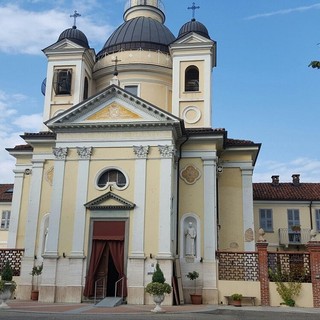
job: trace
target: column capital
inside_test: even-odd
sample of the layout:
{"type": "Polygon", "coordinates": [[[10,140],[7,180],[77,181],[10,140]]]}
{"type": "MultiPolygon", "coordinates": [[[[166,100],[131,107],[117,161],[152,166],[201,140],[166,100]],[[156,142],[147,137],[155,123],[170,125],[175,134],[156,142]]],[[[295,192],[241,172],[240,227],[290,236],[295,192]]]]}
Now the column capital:
{"type": "Polygon", "coordinates": [[[57,160],[65,160],[67,156],[68,150],[68,148],[65,148],[59,147],[57,148],[53,148],[53,153],[57,160]]]}
{"type": "Polygon", "coordinates": [[[175,149],[173,145],[158,145],[159,150],[160,154],[161,157],[164,158],[171,158],[173,157],[175,153],[175,149]]]}
{"type": "Polygon", "coordinates": [[[135,154],[138,157],[136,158],[140,158],[144,159],[148,157],[149,149],[151,147],[147,146],[142,146],[142,145],[140,146],[133,146],[133,150],[135,154]]]}
{"type": "Polygon", "coordinates": [[[80,159],[90,159],[90,158],[92,154],[93,148],[91,147],[76,147],[77,149],[77,153],[80,159]]]}

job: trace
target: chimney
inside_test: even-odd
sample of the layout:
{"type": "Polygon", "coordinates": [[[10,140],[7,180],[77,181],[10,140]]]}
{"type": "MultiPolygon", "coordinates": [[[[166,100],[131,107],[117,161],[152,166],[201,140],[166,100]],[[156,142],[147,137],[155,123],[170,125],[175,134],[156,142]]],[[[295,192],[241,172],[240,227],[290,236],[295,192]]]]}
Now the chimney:
{"type": "Polygon", "coordinates": [[[292,177],[292,182],[294,186],[299,186],[300,184],[300,174],[293,174],[292,177]]]}
{"type": "Polygon", "coordinates": [[[272,181],[272,185],[274,186],[278,186],[279,184],[279,175],[274,175],[271,177],[272,181]]]}

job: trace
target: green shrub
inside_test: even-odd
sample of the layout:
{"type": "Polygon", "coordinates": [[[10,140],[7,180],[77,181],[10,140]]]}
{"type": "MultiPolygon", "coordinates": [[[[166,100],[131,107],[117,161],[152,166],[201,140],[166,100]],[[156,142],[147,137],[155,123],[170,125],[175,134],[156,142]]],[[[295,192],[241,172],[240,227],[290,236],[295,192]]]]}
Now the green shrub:
{"type": "Polygon", "coordinates": [[[165,278],[163,273],[161,269],[160,268],[159,264],[157,262],[156,267],[156,269],[154,273],[153,274],[152,278],[152,282],[163,283],[165,283],[165,278]]]}
{"type": "Polygon", "coordinates": [[[1,275],[1,279],[5,281],[12,281],[13,276],[13,272],[9,262],[8,259],[5,264],[4,268],[1,275]]]}

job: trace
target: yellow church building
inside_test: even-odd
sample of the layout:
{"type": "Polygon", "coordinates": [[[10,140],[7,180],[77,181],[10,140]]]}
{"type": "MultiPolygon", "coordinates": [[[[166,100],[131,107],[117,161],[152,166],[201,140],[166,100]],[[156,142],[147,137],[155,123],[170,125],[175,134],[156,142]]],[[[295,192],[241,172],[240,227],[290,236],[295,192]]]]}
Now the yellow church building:
{"type": "MultiPolygon", "coordinates": [[[[168,283],[176,274],[178,265],[185,301],[194,284],[184,275],[193,270],[200,274],[197,286],[205,304],[218,304],[217,248],[228,250],[254,251],[257,234],[254,225],[252,175],[260,147],[259,143],[228,138],[226,129],[214,128],[212,112],[212,71],[216,64],[216,43],[205,26],[194,18],[183,25],[176,37],[165,25],[165,13],[161,0],[130,0],[124,10],[124,21],[106,41],[104,47],[97,53],[89,45],[87,37],[75,25],[61,33],[56,42],[42,50],[47,58],[47,69],[42,132],[22,134],[26,144],[6,149],[16,159],[14,187],[7,248],[25,248],[17,292],[18,299],[30,299],[33,266],[44,264],[39,289],[39,302],[80,302],[94,297],[97,291],[104,296],[123,295],[129,304],[147,304],[152,302],[144,289],[151,279],[155,265],[158,261],[168,283]]],[[[173,304],[174,294],[166,296],[165,304],[173,304]]]]}

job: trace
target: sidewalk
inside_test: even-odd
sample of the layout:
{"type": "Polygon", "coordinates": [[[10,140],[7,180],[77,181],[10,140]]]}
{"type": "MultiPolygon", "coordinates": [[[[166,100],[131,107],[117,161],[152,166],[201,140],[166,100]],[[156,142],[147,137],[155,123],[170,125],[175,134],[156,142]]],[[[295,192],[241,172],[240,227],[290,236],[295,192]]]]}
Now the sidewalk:
{"type": "MultiPolygon", "coordinates": [[[[43,303],[36,301],[29,300],[25,301],[19,300],[11,300],[6,302],[11,310],[21,312],[51,313],[74,314],[136,314],[149,313],[155,307],[152,305],[122,305],[115,307],[98,307],[93,304],[85,303],[74,304],[58,303],[43,303]]],[[[250,306],[242,306],[240,309],[233,306],[221,305],[188,305],[172,306],[163,306],[162,308],[168,313],[188,313],[192,312],[195,313],[212,311],[220,309],[226,309],[235,310],[235,308],[240,310],[255,311],[280,312],[311,313],[315,313],[320,314],[320,309],[312,308],[282,307],[272,307],[250,306]]]]}

